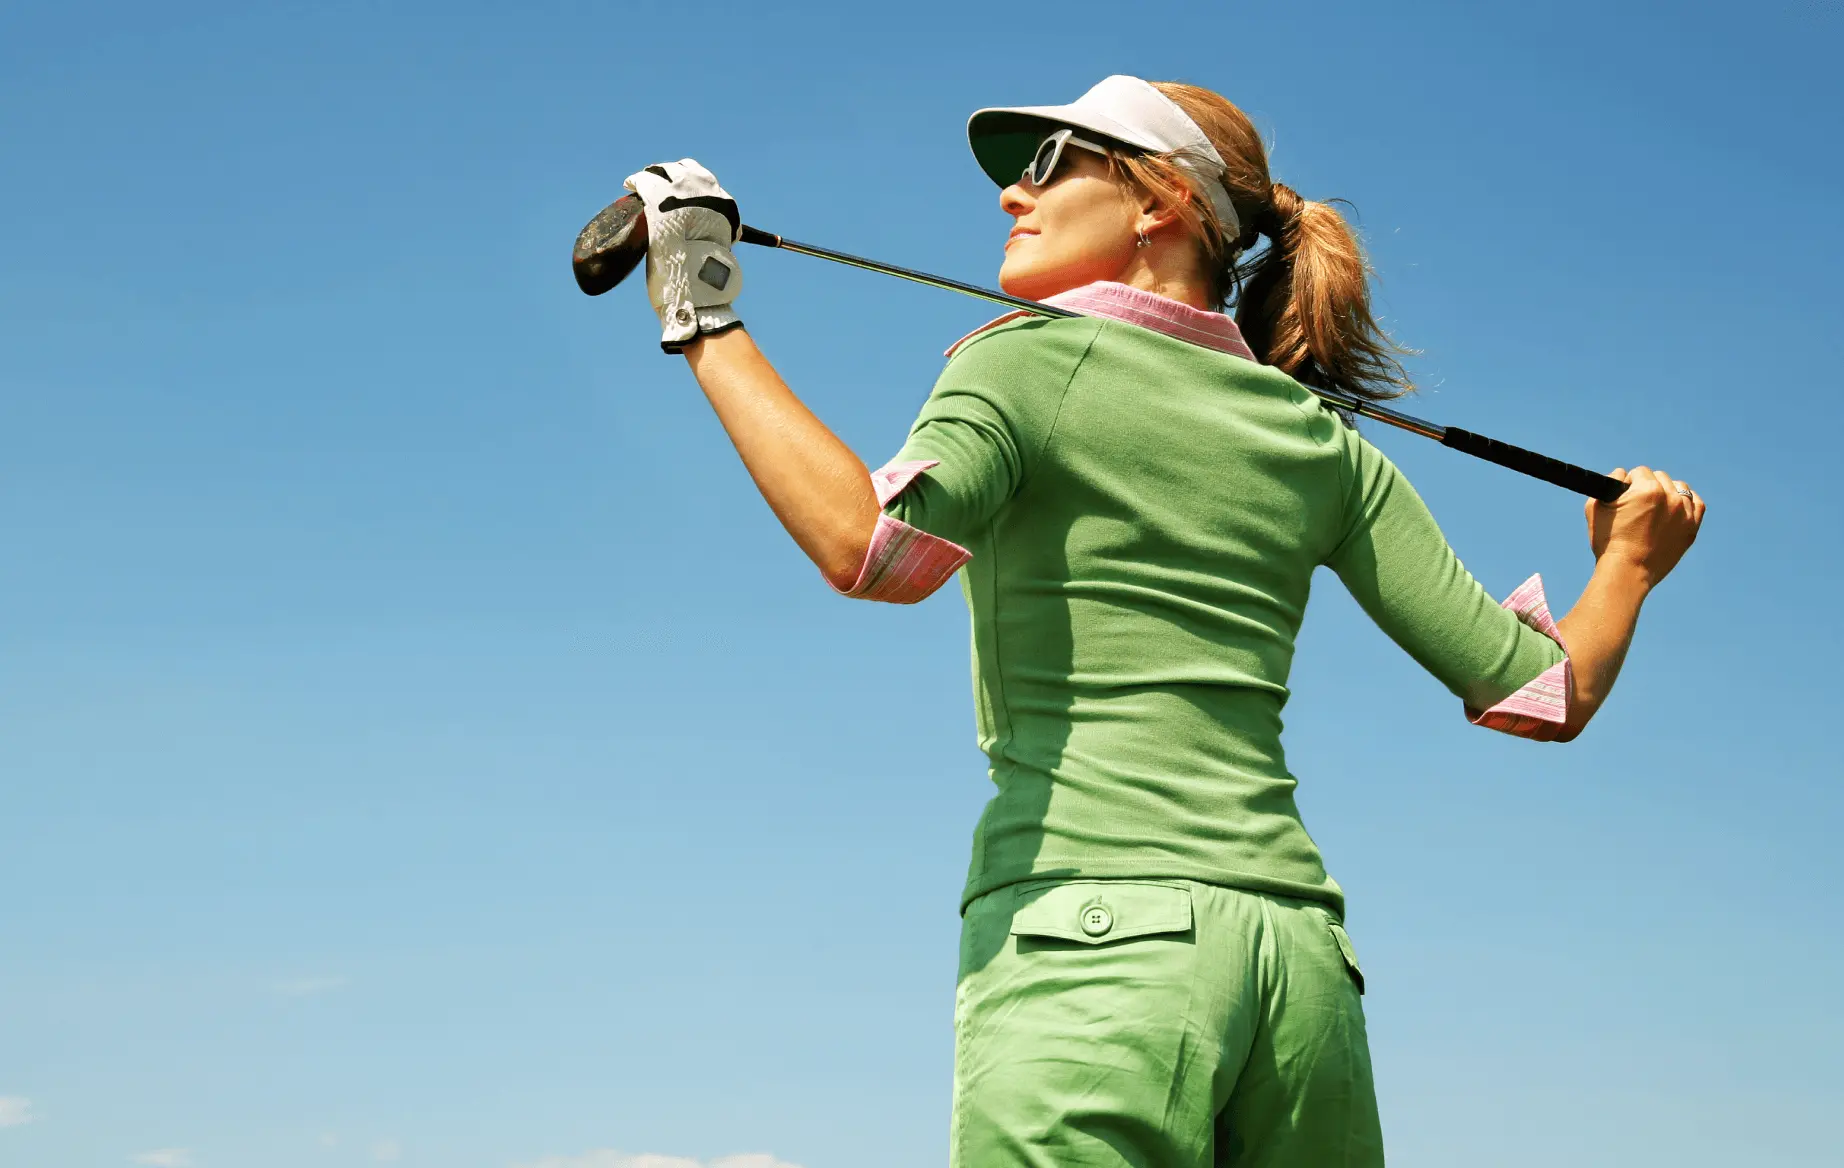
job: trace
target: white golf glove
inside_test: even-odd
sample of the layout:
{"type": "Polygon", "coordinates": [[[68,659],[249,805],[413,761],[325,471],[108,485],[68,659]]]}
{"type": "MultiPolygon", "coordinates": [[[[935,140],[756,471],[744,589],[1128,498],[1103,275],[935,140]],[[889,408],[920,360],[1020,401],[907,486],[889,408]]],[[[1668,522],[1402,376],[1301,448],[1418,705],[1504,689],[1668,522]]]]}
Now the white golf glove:
{"type": "Polygon", "coordinates": [[[649,298],[662,323],[662,350],[674,354],[697,336],[720,332],[742,324],[731,305],[742,286],[742,271],[730,248],[739,236],[741,219],[735,202],[708,170],[690,158],[671,163],[654,164],[627,178],[624,186],[638,195],[645,205],[648,234],[646,280],[649,298]]]}

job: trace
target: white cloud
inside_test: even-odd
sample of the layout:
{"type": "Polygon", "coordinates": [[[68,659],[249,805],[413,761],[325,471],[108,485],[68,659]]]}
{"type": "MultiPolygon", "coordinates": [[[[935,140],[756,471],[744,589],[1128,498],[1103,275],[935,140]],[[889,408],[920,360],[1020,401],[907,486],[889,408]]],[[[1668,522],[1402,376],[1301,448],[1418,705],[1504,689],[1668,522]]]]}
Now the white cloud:
{"type": "Polygon", "coordinates": [[[373,1160],[382,1163],[394,1162],[400,1159],[402,1151],[400,1144],[395,1139],[386,1139],[373,1144],[370,1151],[373,1160]]]}
{"type": "Polygon", "coordinates": [[[799,1168],[764,1152],[726,1156],[707,1161],[649,1153],[630,1154],[608,1149],[597,1149],[572,1157],[553,1157],[513,1166],[516,1168],[799,1168]]]}
{"type": "Polygon", "coordinates": [[[39,1118],[31,1101],[25,1097],[13,1096],[0,1096],[0,1128],[18,1126],[30,1123],[39,1118]]]}
{"type": "Polygon", "coordinates": [[[189,1168],[193,1163],[189,1148],[164,1148],[137,1154],[130,1158],[133,1163],[151,1166],[155,1168],[189,1168]]]}
{"type": "Polygon", "coordinates": [[[274,992],[285,997],[308,997],[333,992],[343,988],[349,984],[349,979],[342,976],[306,976],[276,981],[271,987],[274,992]]]}

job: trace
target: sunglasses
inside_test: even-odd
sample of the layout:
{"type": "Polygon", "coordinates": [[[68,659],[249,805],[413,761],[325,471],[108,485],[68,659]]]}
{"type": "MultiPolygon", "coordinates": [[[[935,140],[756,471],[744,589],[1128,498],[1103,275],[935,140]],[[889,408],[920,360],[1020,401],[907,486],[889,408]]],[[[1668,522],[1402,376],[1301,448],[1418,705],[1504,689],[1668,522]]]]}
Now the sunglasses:
{"type": "Polygon", "coordinates": [[[1065,127],[1052,133],[1044,139],[1021,175],[1021,179],[1039,187],[1046,186],[1054,174],[1066,146],[1072,145],[1107,156],[1110,148],[1077,136],[1074,130],[1065,127]]]}

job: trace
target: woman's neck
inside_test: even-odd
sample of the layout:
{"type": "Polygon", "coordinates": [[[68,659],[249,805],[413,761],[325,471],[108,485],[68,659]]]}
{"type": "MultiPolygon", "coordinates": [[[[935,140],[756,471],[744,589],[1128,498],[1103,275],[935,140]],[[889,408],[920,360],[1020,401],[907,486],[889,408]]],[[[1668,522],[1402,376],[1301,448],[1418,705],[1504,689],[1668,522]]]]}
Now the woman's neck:
{"type": "Polygon", "coordinates": [[[1117,282],[1179,302],[1200,310],[1211,311],[1208,286],[1195,273],[1193,264],[1188,262],[1181,266],[1173,262],[1178,257],[1167,254],[1167,250],[1156,241],[1152,246],[1136,254],[1125,270],[1115,278],[1117,282]]]}

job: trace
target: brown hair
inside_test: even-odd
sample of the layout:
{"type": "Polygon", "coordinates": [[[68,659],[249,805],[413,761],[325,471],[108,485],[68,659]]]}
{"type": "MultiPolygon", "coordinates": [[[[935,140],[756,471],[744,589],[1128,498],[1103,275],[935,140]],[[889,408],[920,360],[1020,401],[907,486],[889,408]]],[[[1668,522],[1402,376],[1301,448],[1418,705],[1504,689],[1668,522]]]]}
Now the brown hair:
{"type": "Polygon", "coordinates": [[[1256,128],[1241,110],[1214,91],[1183,83],[1159,82],[1154,86],[1183,110],[1209,138],[1226,165],[1224,181],[1241,224],[1240,234],[1232,240],[1208,200],[1166,155],[1109,153],[1116,176],[1178,208],[1180,222],[1199,240],[1201,265],[1209,277],[1212,307],[1222,308],[1233,300],[1236,320],[1255,356],[1305,384],[1337,390],[1368,400],[1392,399],[1413,389],[1399,358],[1411,352],[1395,344],[1376,321],[1369,304],[1369,267],[1357,239],[1338,210],[1329,203],[1304,200],[1288,186],[1271,180],[1265,149],[1256,128]],[[1269,245],[1247,262],[1241,258],[1264,236],[1269,245]]]}

